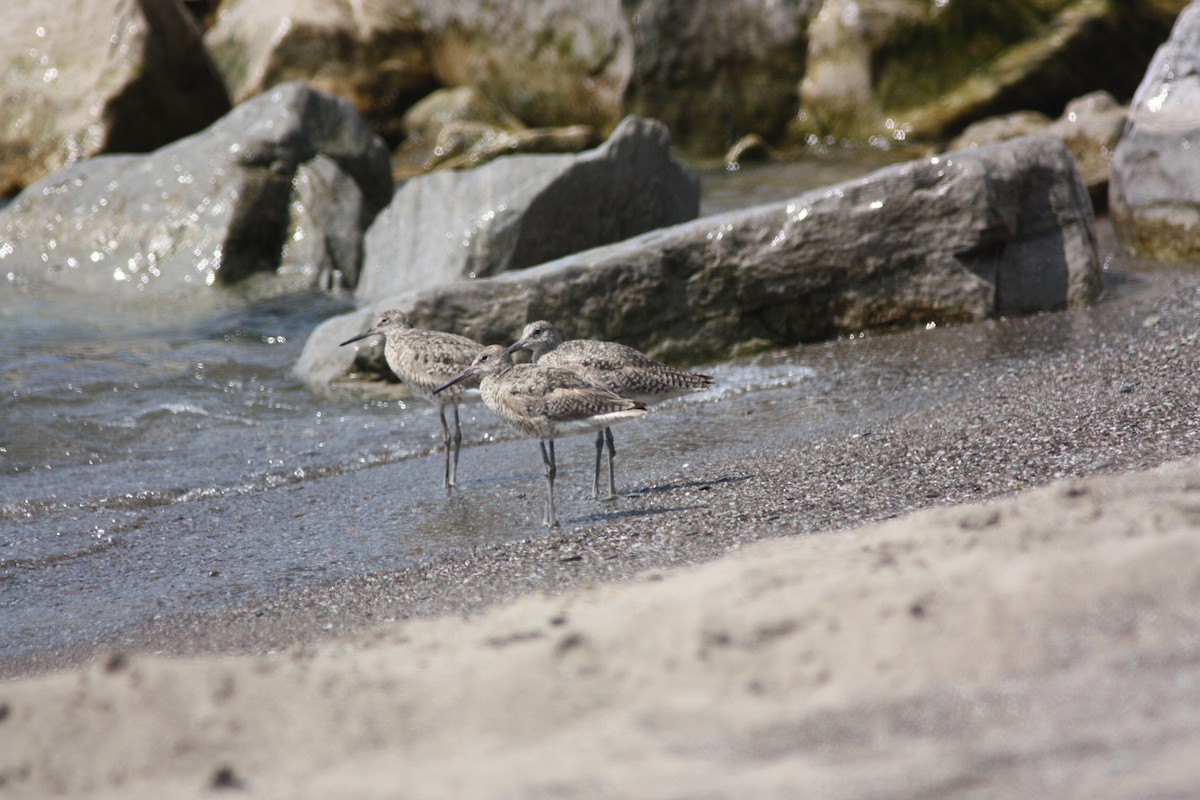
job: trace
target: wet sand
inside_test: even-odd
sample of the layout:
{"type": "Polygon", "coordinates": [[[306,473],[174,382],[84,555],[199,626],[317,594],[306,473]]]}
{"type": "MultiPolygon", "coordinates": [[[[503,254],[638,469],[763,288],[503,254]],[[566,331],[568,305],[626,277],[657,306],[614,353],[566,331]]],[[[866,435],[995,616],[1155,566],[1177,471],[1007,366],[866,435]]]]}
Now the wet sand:
{"type": "MultiPolygon", "coordinates": [[[[573,515],[563,530],[456,552],[403,570],[360,576],[223,613],[166,616],[110,642],[50,651],[8,666],[23,677],[0,685],[0,733],[16,745],[0,752],[0,784],[24,797],[55,791],[128,797],[201,794],[215,786],[240,786],[262,796],[785,797],[802,790],[829,797],[1185,797],[1200,777],[1187,754],[1200,745],[1200,556],[1199,272],[1111,263],[1109,296],[1093,310],[816,345],[762,357],[814,368],[813,404],[852,396],[838,376],[870,376],[877,391],[807,429],[804,400],[780,393],[728,399],[729,423],[774,432],[746,448],[692,449],[688,464],[652,462],[618,432],[618,477],[626,494],[613,510],[572,499],[573,515]]],[[[541,501],[529,441],[495,445],[502,458],[530,458],[530,472],[516,482],[476,482],[439,512],[502,519],[541,501]]],[[[385,497],[394,474],[375,468],[358,476],[363,497],[385,497]]],[[[583,442],[571,478],[591,483],[583,442]]]]}

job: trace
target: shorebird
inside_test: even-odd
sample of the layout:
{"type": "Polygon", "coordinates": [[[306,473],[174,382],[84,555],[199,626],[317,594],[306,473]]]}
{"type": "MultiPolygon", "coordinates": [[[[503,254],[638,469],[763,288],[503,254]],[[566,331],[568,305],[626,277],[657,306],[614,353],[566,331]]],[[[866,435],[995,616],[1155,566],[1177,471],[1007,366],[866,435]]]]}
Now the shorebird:
{"type": "Polygon", "coordinates": [[[344,346],[372,336],[380,335],[385,338],[384,354],[388,366],[411,391],[437,407],[443,431],[444,469],[443,486],[448,493],[455,487],[462,436],[458,409],[462,394],[470,386],[458,385],[451,391],[435,393],[435,389],[464,370],[484,347],[480,343],[456,334],[415,328],[407,314],[400,310],[390,310],[381,314],[370,329],[340,344],[344,346]],[[452,438],[445,414],[447,405],[453,409],[454,431],[452,438]]]}
{"type": "MultiPolygon", "coordinates": [[[[586,379],[622,397],[640,402],[647,405],[711,387],[713,380],[710,376],[679,370],[662,363],[635,349],[619,343],[599,340],[563,340],[553,325],[546,321],[540,320],[527,324],[519,340],[508,348],[510,352],[526,349],[532,352],[534,364],[572,369],[586,379]]],[[[593,498],[599,498],[602,451],[607,442],[609,501],[616,498],[614,467],[615,446],[611,430],[607,427],[597,432],[593,498]]]]}
{"type": "Polygon", "coordinates": [[[620,397],[568,369],[530,364],[515,365],[509,350],[498,344],[483,349],[469,366],[453,379],[437,389],[435,393],[446,391],[475,376],[480,376],[480,390],[483,401],[500,418],[521,434],[539,440],[547,486],[544,522],[549,528],[558,526],[554,503],[554,482],[556,471],[554,440],[565,435],[601,430],[617,422],[641,417],[647,412],[644,403],[620,397]]]}

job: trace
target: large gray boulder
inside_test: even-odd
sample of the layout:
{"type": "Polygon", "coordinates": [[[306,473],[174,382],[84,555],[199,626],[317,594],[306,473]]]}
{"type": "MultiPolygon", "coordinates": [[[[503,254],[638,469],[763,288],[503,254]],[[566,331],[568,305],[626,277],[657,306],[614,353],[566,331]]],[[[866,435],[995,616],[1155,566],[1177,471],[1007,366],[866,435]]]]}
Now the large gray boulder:
{"type": "Polygon", "coordinates": [[[624,116],[622,99],[633,68],[632,39],[618,0],[579,3],[574,0],[537,0],[522,3],[517,14],[510,4],[476,0],[389,0],[360,3],[332,3],[327,0],[226,0],[206,41],[234,96],[241,101],[282,81],[302,79],[322,89],[350,98],[376,129],[394,143],[402,137],[401,113],[437,86],[476,86],[488,97],[532,127],[586,124],[607,132],[624,116]]]}
{"type": "MultiPolygon", "coordinates": [[[[867,330],[931,323],[963,322],[1077,306],[1095,299],[1102,285],[1094,245],[1094,216],[1077,165],[1059,138],[1043,135],[897,165],[854,181],[805,193],[791,200],[681,224],[518,272],[380,299],[375,305],[411,309],[418,324],[465,334],[484,342],[512,340],[529,319],[553,319],[567,335],[618,340],[670,361],[697,362],[764,345],[787,345],[867,330]]],[[[350,371],[353,355],[339,352],[336,341],[366,328],[371,308],[337,318],[315,329],[296,371],[311,383],[326,383],[350,371]]]]}
{"type": "Polygon", "coordinates": [[[608,133],[624,115],[623,97],[633,71],[634,47],[631,32],[622,12],[622,0],[529,0],[520,4],[517,14],[511,4],[482,0],[413,0],[420,9],[434,75],[445,86],[475,85],[531,127],[553,127],[583,123],[608,133]]]}
{"type": "Polygon", "coordinates": [[[282,82],[301,80],[320,90],[350,99],[378,133],[393,141],[402,137],[400,112],[436,87],[420,16],[413,3],[406,0],[360,3],[330,2],[326,0],[224,0],[214,26],[204,35],[205,43],[238,104],[282,82]]]}
{"type": "Polygon", "coordinates": [[[40,0],[36,2],[5,2],[0,27],[0,107],[0,196],[8,196],[57,169],[100,152],[146,152],[204,128],[229,110],[230,103],[220,77],[206,53],[195,21],[178,0],[40,0]]]}
{"type": "Polygon", "coordinates": [[[349,103],[298,84],[286,84],[235,109],[207,130],[143,156],[100,156],[71,166],[29,187],[0,212],[0,266],[17,280],[100,294],[172,294],[195,287],[234,282],[256,272],[274,270],[280,265],[289,231],[296,233],[293,214],[301,210],[304,235],[332,243],[327,262],[291,265],[309,271],[309,281],[328,281],[320,269],[354,273],[358,264],[340,263],[348,256],[344,238],[361,236],[374,214],[389,200],[392,188],[387,150],[349,103]],[[337,188],[337,192],[307,190],[315,180],[337,188]],[[321,231],[322,219],[341,229],[321,231]],[[300,188],[293,185],[300,171],[300,188]]]}
{"type": "Polygon", "coordinates": [[[775,142],[782,138],[795,111],[797,87],[805,72],[808,23],[821,5],[820,0],[626,0],[623,4],[636,47],[634,70],[625,98],[630,113],[660,119],[668,126],[677,145],[685,150],[719,155],[743,135],[757,133],[775,142]]]}
{"type": "Polygon", "coordinates": [[[1168,41],[1159,49],[1132,101],[1127,128],[1115,151],[1110,187],[1110,211],[1118,235],[1134,253],[1159,260],[1200,262],[1200,3],[1194,2],[1180,16],[1168,41]]]}
{"type": "Polygon", "coordinates": [[[506,270],[528,267],[566,255],[695,218],[699,207],[699,183],[694,171],[671,157],[669,132],[657,121],[628,117],[602,146],[579,155],[520,155],[501,158],[475,170],[433,173],[407,181],[370,227],[365,240],[365,260],[356,295],[360,306],[400,292],[426,289],[459,280],[483,278],[506,270]]]}

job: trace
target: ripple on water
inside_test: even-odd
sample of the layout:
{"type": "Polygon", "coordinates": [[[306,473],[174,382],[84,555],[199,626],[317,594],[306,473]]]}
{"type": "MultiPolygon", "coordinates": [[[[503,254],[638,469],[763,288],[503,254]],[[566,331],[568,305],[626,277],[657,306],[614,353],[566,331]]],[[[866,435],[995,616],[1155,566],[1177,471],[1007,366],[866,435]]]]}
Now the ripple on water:
{"type": "Polygon", "coordinates": [[[143,519],[135,513],[116,511],[97,522],[94,515],[77,508],[59,508],[53,513],[43,515],[20,526],[8,526],[0,536],[0,576],[15,570],[28,570],[48,567],[68,561],[95,555],[125,545],[125,536],[136,529],[143,519]]]}

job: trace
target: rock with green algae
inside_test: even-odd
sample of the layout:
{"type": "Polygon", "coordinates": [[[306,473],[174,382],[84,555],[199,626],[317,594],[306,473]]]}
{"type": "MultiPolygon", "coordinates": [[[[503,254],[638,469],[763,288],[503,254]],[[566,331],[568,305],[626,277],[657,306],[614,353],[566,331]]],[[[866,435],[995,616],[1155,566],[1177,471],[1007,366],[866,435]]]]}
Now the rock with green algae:
{"type": "Polygon", "coordinates": [[[809,30],[808,68],[800,87],[800,111],[791,129],[795,138],[832,135],[851,139],[904,140],[939,140],[954,135],[972,122],[990,116],[1024,110],[1055,114],[1071,99],[1104,88],[1121,98],[1132,92],[1154,50],[1164,37],[1185,0],[1127,3],[1098,0],[955,0],[943,4],[918,0],[828,0],[809,30]]]}
{"type": "Polygon", "coordinates": [[[582,125],[530,129],[505,109],[485,96],[476,86],[463,86],[438,90],[414,105],[404,116],[404,127],[409,137],[393,152],[393,175],[399,182],[439,168],[459,169],[479,166],[500,156],[519,153],[574,153],[596,146],[602,139],[592,126],[582,125]]]}

